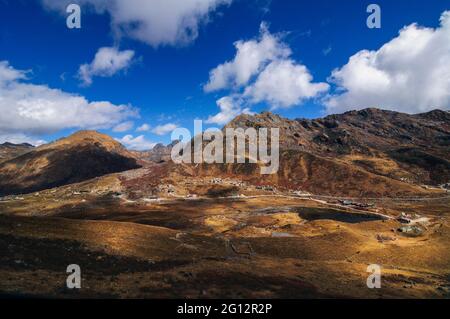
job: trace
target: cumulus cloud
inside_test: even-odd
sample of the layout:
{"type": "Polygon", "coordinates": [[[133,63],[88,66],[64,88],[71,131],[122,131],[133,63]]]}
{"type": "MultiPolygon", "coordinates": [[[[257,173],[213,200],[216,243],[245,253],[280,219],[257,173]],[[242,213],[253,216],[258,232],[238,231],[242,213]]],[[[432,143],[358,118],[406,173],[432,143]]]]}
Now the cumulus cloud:
{"type": "Polygon", "coordinates": [[[50,88],[45,85],[38,85],[30,83],[26,76],[27,72],[15,69],[5,61],[0,61],[0,135],[26,134],[28,136],[33,136],[53,133],[60,130],[69,128],[86,129],[105,129],[110,128],[131,118],[138,116],[138,110],[128,105],[116,105],[106,101],[88,101],[85,97],[50,88]]]}
{"type": "MultiPolygon", "coordinates": [[[[232,0],[122,0],[78,0],[77,2],[82,5],[90,5],[94,7],[95,11],[100,14],[107,13],[111,16],[111,26],[115,34],[119,36],[126,36],[143,42],[155,47],[162,45],[185,45],[196,39],[198,35],[200,25],[209,21],[211,13],[217,10],[220,6],[230,4],[232,0]]],[[[73,0],[41,0],[47,8],[54,9],[64,12],[68,4],[73,2],[73,0]]]]}
{"type": "Polygon", "coordinates": [[[135,52],[131,50],[120,51],[114,47],[103,47],[98,50],[92,62],[88,64],[84,64],[80,66],[78,73],[79,78],[82,80],[84,85],[88,86],[92,84],[94,76],[105,77],[110,77],[121,71],[128,69],[132,62],[135,52]]]}
{"type": "Polygon", "coordinates": [[[152,131],[152,133],[153,133],[160,136],[166,135],[174,130],[178,127],[177,125],[172,123],[170,123],[163,125],[159,125],[155,127],[152,131]]]}
{"type": "Polygon", "coordinates": [[[264,101],[268,102],[273,109],[280,107],[288,107],[300,104],[303,100],[314,97],[321,93],[328,91],[329,85],[325,83],[312,83],[313,79],[307,68],[303,65],[297,64],[291,60],[280,60],[272,62],[264,70],[258,77],[255,83],[245,89],[244,96],[249,97],[253,103],[258,103],[264,101]]]}
{"type": "Polygon", "coordinates": [[[150,130],[151,126],[148,124],[146,123],[140,126],[135,130],[138,132],[146,132],[150,130]]]}
{"type": "Polygon", "coordinates": [[[144,135],[142,135],[135,137],[132,135],[125,135],[125,136],[121,138],[116,140],[127,147],[128,149],[140,151],[149,150],[153,148],[156,144],[146,139],[144,135]]]}
{"type": "Polygon", "coordinates": [[[119,124],[113,128],[113,131],[116,132],[125,132],[130,130],[133,129],[134,125],[135,124],[131,121],[127,121],[119,124]]]}
{"type": "Polygon", "coordinates": [[[346,65],[332,72],[331,81],[335,83],[338,88],[336,93],[325,100],[328,113],[342,112],[351,109],[359,109],[369,107],[376,107],[410,113],[424,112],[436,108],[448,109],[450,105],[450,10],[441,14],[440,25],[437,29],[421,27],[416,24],[412,24],[403,28],[396,37],[375,51],[362,50],[351,57],[346,65]]]}
{"type": "Polygon", "coordinates": [[[234,87],[239,87],[248,83],[251,77],[262,71],[265,65],[271,61],[287,58],[291,53],[291,49],[282,42],[279,35],[273,35],[269,32],[266,24],[262,23],[260,29],[260,34],[258,39],[246,41],[237,41],[235,44],[236,50],[236,54],[233,60],[219,65],[211,71],[208,83],[204,87],[204,91],[209,92],[234,87]]]}
{"type": "Polygon", "coordinates": [[[220,109],[219,113],[208,118],[208,123],[225,124],[236,116],[242,113],[250,113],[251,104],[266,103],[273,109],[282,107],[286,108],[301,104],[304,100],[317,97],[321,94],[327,92],[330,86],[326,83],[315,83],[311,74],[305,66],[297,62],[291,57],[292,51],[287,44],[283,42],[283,34],[270,34],[266,23],[261,23],[259,38],[246,41],[235,42],[236,52],[234,59],[219,66],[210,71],[209,81],[204,87],[205,92],[209,92],[228,88],[232,91],[230,95],[217,100],[217,104],[220,109]]]}
{"type": "Polygon", "coordinates": [[[234,118],[242,113],[247,114],[252,114],[249,108],[242,108],[240,98],[231,96],[227,96],[220,99],[216,102],[219,108],[220,108],[220,112],[213,116],[211,116],[207,119],[206,123],[210,124],[214,124],[223,125],[228,123],[234,118]]]}

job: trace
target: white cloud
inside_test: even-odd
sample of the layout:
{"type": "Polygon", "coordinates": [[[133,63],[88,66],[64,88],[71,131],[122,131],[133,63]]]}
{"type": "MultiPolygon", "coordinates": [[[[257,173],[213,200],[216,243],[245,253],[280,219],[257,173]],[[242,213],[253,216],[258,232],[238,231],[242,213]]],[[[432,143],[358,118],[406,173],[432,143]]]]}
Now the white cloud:
{"type": "Polygon", "coordinates": [[[238,97],[227,96],[220,99],[216,102],[220,109],[220,112],[213,116],[211,116],[207,119],[206,123],[211,124],[215,124],[222,125],[226,124],[239,115],[243,113],[246,114],[252,114],[249,108],[242,108],[240,98],[238,97]]]}
{"type": "Polygon", "coordinates": [[[153,148],[156,144],[146,139],[144,135],[142,135],[135,137],[132,135],[127,135],[119,139],[115,139],[119,142],[126,146],[128,149],[140,151],[149,150],[153,148]]]}
{"type": "Polygon", "coordinates": [[[112,47],[103,47],[98,50],[95,56],[93,61],[89,64],[84,64],[80,66],[78,73],[79,78],[83,81],[83,84],[87,86],[92,84],[94,76],[105,77],[111,77],[117,73],[124,70],[128,69],[132,62],[135,52],[131,50],[120,51],[116,48],[112,47]]]}
{"type": "Polygon", "coordinates": [[[235,46],[237,51],[233,60],[220,65],[211,71],[208,83],[204,86],[204,90],[208,92],[235,87],[239,87],[248,83],[251,77],[262,71],[263,68],[271,61],[287,58],[291,54],[291,50],[282,42],[279,35],[272,35],[268,30],[266,24],[262,23],[260,29],[260,34],[258,39],[246,41],[236,41],[235,46]]]}
{"type": "Polygon", "coordinates": [[[24,80],[27,78],[26,73],[27,75],[28,71],[17,70],[13,68],[13,67],[9,65],[8,61],[0,61],[0,85],[13,82],[19,80],[24,80]]]}
{"type": "Polygon", "coordinates": [[[273,109],[281,107],[286,108],[301,104],[305,99],[314,98],[327,91],[330,86],[326,83],[315,83],[308,69],[303,65],[298,63],[291,58],[292,51],[287,44],[283,42],[282,35],[270,33],[266,24],[262,23],[260,29],[260,36],[256,39],[245,41],[239,41],[235,43],[237,51],[233,60],[220,65],[210,72],[209,81],[204,87],[205,92],[209,92],[221,89],[232,89],[231,94],[215,101],[220,109],[219,113],[208,118],[208,123],[225,124],[241,113],[250,113],[250,106],[261,102],[269,105],[273,109]]]}
{"type": "Polygon", "coordinates": [[[288,107],[299,104],[305,99],[312,98],[321,93],[328,91],[329,85],[325,83],[312,83],[313,79],[307,68],[303,65],[297,64],[291,60],[281,60],[270,63],[258,77],[255,83],[245,89],[244,96],[250,97],[252,103],[258,103],[264,101],[268,102],[273,109],[280,107],[288,107]]]}
{"type": "Polygon", "coordinates": [[[74,128],[81,129],[105,129],[110,128],[130,118],[138,117],[138,110],[128,105],[116,105],[106,101],[88,101],[85,97],[50,88],[48,86],[31,84],[26,78],[24,71],[16,70],[5,61],[1,61],[0,66],[0,135],[17,134],[19,133],[30,136],[53,133],[62,129],[74,128]]]}
{"type": "Polygon", "coordinates": [[[140,126],[135,130],[138,132],[146,132],[150,130],[151,126],[148,124],[146,123],[140,126]]]}
{"type": "Polygon", "coordinates": [[[369,107],[376,107],[410,113],[424,112],[436,108],[448,109],[450,105],[450,11],[445,11],[441,17],[441,25],[437,29],[420,27],[416,24],[409,25],[401,30],[398,36],[384,45],[377,51],[362,50],[351,57],[346,65],[333,71],[331,80],[338,85],[338,92],[325,100],[328,113],[342,112],[351,109],[359,109],[369,107]]]}
{"type": "Polygon", "coordinates": [[[171,132],[177,128],[178,126],[174,124],[170,123],[168,123],[168,124],[156,126],[151,132],[155,134],[161,136],[165,135],[171,132]]]}
{"type": "Polygon", "coordinates": [[[127,121],[119,124],[113,128],[113,131],[116,132],[125,132],[130,130],[133,129],[134,125],[135,124],[131,121],[127,121]]]}
{"type": "MultiPolygon", "coordinates": [[[[111,18],[111,26],[114,32],[118,36],[126,36],[143,42],[156,47],[162,45],[180,45],[187,44],[196,39],[198,35],[200,24],[209,22],[210,14],[220,6],[230,4],[232,0],[122,0],[77,0],[82,5],[88,4],[93,5],[97,13],[101,14],[107,12],[111,18]]],[[[67,5],[74,0],[42,0],[43,3],[47,8],[59,10],[63,14],[67,5]]]]}

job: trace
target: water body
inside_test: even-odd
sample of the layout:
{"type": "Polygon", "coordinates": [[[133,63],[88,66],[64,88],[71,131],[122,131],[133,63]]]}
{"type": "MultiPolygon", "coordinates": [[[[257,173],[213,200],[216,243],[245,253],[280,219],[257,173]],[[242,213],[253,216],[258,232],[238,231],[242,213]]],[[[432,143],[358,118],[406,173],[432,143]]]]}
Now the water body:
{"type": "Polygon", "coordinates": [[[297,212],[301,218],[308,221],[321,220],[333,220],[338,222],[351,223],[356,223],[367,222],[372,221],[383,220],[383,218],[379,216],[374,215],[361,213],[353,213],[341,211],[333,209],[319,208],[309,208],[303,207],[301,208],[296,208],[294,212],[297,212]]]}
{"type": "Polygon", "coordinates": [[[350,212],[342,211],[331,208],[325,208],[305,207],[301,206],[295,207],[288,207],[284,206],[282,207],[267,207],[263,209],[252,211],[251,215],[270,215],[276,213],[296,213],[303,219],[307,221],[320,220],[333,220],[338,222],[353,223],[357,223],[373,221],[383,220],[383,217],[376,215],[368,213],[364,213],[350,212]]]}

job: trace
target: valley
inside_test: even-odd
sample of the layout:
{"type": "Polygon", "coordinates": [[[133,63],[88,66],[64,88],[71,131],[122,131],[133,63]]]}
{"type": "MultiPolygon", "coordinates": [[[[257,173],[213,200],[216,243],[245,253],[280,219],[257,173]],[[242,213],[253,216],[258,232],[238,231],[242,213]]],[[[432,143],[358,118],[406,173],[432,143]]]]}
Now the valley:
{"type": "MultiPolygon", "coordinates": [[[[321,130],[333,130],[325,134],[330,138],[352,128],[352,120],[340,120],[339,129],[330,124],[286,120],[270,114],[235,119],[234,125],[276,125],[287,128],[281,130],[280,172],[263,178],[257,173],[259,164],[174,164],[168,158],[169,150],[163,146],[144,153],[130,152],[108,137],[94,132],[82,132],[51,144],[31,149],[0,164],[0,251],[0,295],[10,297],[94,298],[450,298],[450,194],[443,184],[448,173],[448,118],[439,116],[439,129],[431,128],[429,121],[424,136],[442,142],[426,146],[416,141],[417,153],[430,155],[410,158],[408,164],[392,152],[409,147],[411,142],[393,142],[400,129],[389,130],[392,114],[376,110],[360,111],[355,116],[370,116],[364,123],[386,122],[384,139],[377,139],[372,135],[358,136],[357,129],[350,136],[359,142],[323,142],[321,130]],[[82,289],[69,290],[66,286],[66,267],[71,264],[79,264],[82,274],[82,289]],[[366,284],[368,266],[375,264],[382,266],[382,288],[370,290],[366,284]],[[424,158],[441,158],[439,161],[423,162],[424,158]]],[[[410,132],[417,141],[426,137],[410,132]]]]}
{"type": "Polygon", "coordinates": [[[448,245],[450,241],[449,221],[450,203],[448,196],[417,200],[384,199],[382,203],[377,201],[369,208],[356,208],[308,196],[272,194],[255,189],[247,195],[213,198],[202,195],[192,196],[171,195],[159,198],[128,199],[121,185],[117,184],[114,189],[116,193],[99,197],[90,195],[116,176],[107,176],[92,184],[76,184],[60,189],[43,192],[1,202],[0,239],[7,254],[2,258],[0,273],[2,278],[8,278],[0,284],[2,294],[73,298],[99,296],[118,298],[324,298],[346,297],[357,298],[437,298],[448,297],[450,260],[448,245]],[[398,219],[403,211],[414,212],[426,218],[424,233],[416,237],[408,237],[399,230],[404,225],[398,219]],[[83,268],[83,289],[72,291],[65,288],[65,266],[74,262],[83,268]],[[380,264],[383,268],[383,289],[372,290],[365,287],[366,270],[368,264],[380,264]],[[85,187],[94,187],[88,193],[85,187]]]}

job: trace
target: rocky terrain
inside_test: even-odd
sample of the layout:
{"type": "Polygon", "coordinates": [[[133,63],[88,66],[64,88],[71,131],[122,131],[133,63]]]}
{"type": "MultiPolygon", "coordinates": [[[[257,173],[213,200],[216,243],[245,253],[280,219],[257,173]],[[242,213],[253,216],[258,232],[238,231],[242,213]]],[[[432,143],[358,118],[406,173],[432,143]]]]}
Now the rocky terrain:
{"type": "Polygon", "coordinates": [[[366,109],[359,111],[353,111],[342,114],[328,116],[322,119],[310,120],[303,119],[289,120],[271,113],[263,113],[255,116],[247,115],[242,115],[233,120],[227,127],[279,127],[281,131],[281,149],[286,150],[309,153],[315,156],[332,160],[338,165],[343,162],[367,172],[397,180],[418,184],[440,185],[450,180],[450,113],[445,111],[437,110],[422,114],[413,115],[376,109],[366,109]]]}
{"type": "Polygon", "coordinates": [[[362,197],[401,196],[410,196],[414,194],[423,194],[434,187],[440,187],[450,180],[449,143],[449,113],[437,110],[425,114],[411,115],[375,109],[360,110],[315,120],[296,119],[290,120],[268,112],[255,115],[240,115],[223,128],[280,128],[280,168],[277,174],[264,176],[259,174],[259,164],[225,164],[175,165],[171,170],[176,171],[182,176],[203,176],[238,177],[254,184],[267,183],[275,186],[323,194],[362,197]]]}
{"type": "Polygon", "coordinates": [[[170,162],[171,160],[171,151],[173,147],[179,141],[175,141],[168,145],[165,145],[161,143],[159,143],[152,148],[154,149],[147,151],[137,151],[133,152],[134,157],[139,158],[139,159],[156,163],[170,162]]]}

